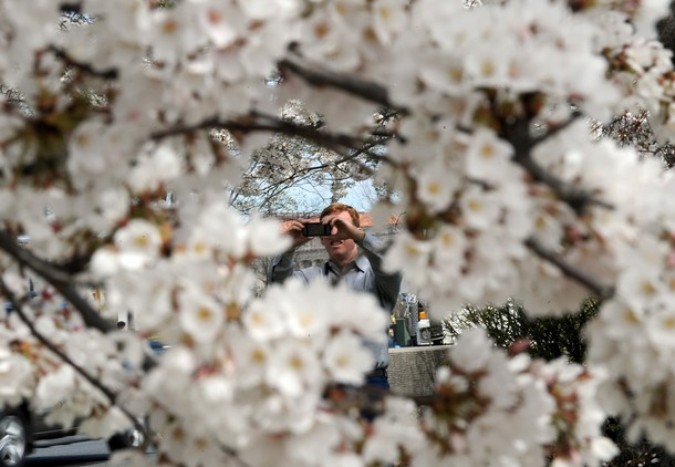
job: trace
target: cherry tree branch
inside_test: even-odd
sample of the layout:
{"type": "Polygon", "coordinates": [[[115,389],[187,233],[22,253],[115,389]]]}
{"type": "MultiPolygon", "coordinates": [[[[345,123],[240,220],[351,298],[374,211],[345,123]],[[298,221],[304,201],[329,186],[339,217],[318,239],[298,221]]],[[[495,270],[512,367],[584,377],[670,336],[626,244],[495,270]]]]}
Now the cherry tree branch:
{"type": "Polygon", "coordinates": [[[165,138],[183,135],[202,130],[223,129],[235,132],[270,132],[293,136],[302,137],[328,148],[351,148],[357,145],[362,141],[358,138],[343,134],[334,134],[317,131],[313,126],[304,126],[258,114],[237,120],[221,120],[215,117],[192,125],[182,125],[153,132],[149,138],[153,140],[160,140],[165,138]],[[266,121],[262,122],[254,117],[264,117],[266,121]]]}
{"type": "Polygon", "coordinates": [[[32,335],[48,349],[64,362],[73,368],[76,372],[93,386],[100,390],[108,400],[110,404],[118,407],[133,424],[136,428],[145,434],[145,429],[135,416],[123,407],[119,406],[116,402],[116,394],[106,387],[100,381],[90,374],[72,359],[39,331],[28,317],[23,309],[23,305],[9,288],[0,274],[0,290],[12,306],[12,312],[16,313],[24,324],[28,327],[32,335]]]}
{"type": "Polygon", "coordinates": [[[614,291],[613,287],[608,286],[600,282],[593,277],[567,263],[562,256],[548,249],[534,237],[530,237],[525,240],[524,245],[540,258],[554,265],[566,276],[584,286],[600,299],[606,299],[610,298],[614,295],[614,291]]]}
{"type": "Polygon", "coordinates": [[[549,139],[559,134],[581,118],[583,115],[579,110],[575,110],[567,120],[559,124],[551,126],[548,131],[544,134],[537,137],[531,138],[531,146],[533,147],[539,144],[544,141],[549,139]]]}
{"type": "Polygon", "coordinates": [[[398,113],[405,115],[410,112],[403,107],[398,106],[391,102],[387,88],[379,84],[372,82],[358,79],[352,76],[342,75],[313,64],[311,68],[290,59],[283,59],[277,63],[280,72],[290,72],[300,77],[309,84],[316,87],[321,87],[326,86],[338,89],[350,94],[380,105],[389,109],[393,109],[398,113]]]}
{"type": "Polygon", "coordinates": [[[16,241],[13,236],[5,231],[0,230],[0,250],[4,251],[21,265],[26,267],[32,270],[49,283],[80,313],[86,325],[105,333],[115,329],[115,324],[102,318],[100,314],[81,296],[73,286],[73,281],[71,277],[55,267],[50,263],[41,259],[27,249],[20,246],[16,241]]]}
{"type": "Polygon", "coordinates": [[[62,13],[82,14],[82,1],[64,1],[60,3],[59,8],[62,13]]]}
{"type": "Polygon", "coordinates": [[[70,56],[62,49],[53,45],[48,48],[54,55],[68,66],[74,68],[87,74],[93,76],[108,80],[113,80],[117,78],[119,74],[117,69],[113,68],[102,70],[98,70],[88,63],[78,61],[70,56]]]}
{"type": "MultiPolygon", "coordinates": [[[[583,116],[581,112],[575,111],[568,120],[551,128],[548,132],[541,136],[533,137],[530,132],[530,120],[521,120],[506,126],[504,133],[507,140],[513,145],[515,153],[512,160],[523,167],[532,177],[536,181],[548,186],[560,200],[567,204],[580,216],[591,205],[607,209],[614,209],[614,205],[596,197],[586,190],[577,187],[553,175],[535,161],[531,153],[537,145],[562,132],[583,116]]],[[[548,249],[535,238],[531,237],[525,240],[525,246],[540,258],[554,265],[566,276],[584,286],[600,299],[606,299],[612,297],[614,293],[613,287],[605,285],[593,277],[567,263],[563,257],[555,252],[548,249]]]]}
{"type": "Polygon", "coordinates": [[[535,161],[532,156],[532,151],[537,145],[562,131],[579,118],[581,114],[577,112],[566,122],[553,128],[544,135],[536,138],[531,136],[530,131],[529,120],[522,120],[508,126],[505,130],[505,137],[513,145],[515,153],[512,160],[527,170],[534,180],[548,186],[556,195],[559,199],[567,204],[578,214],[582,214],[589,206],[593,205],[608,209],[614,209],[613,205],[595,196],[586,190],[577,187],[553,175],[535,161]]]}

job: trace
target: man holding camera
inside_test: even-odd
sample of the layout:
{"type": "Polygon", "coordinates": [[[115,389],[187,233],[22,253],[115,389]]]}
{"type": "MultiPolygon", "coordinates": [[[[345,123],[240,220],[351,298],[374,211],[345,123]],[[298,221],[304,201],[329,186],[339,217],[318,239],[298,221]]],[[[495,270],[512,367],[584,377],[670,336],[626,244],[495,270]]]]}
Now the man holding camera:
{"type": "MultiPolygon", "coordinates": [[[[334,283],[343,282],[356,291],[362,291],[373,294],[387,313],[391,312],[397,300],[401,283],[401,275],[385,273],[382,269],[382,256],[383,244],[375,237],[360,228],[360,217],[353,207],[340,203],[333,203],[320,212],[320,225],[312,225],[300,220],[293,220],[287,223],[285,230],[293,239],[293,245],[289,251],[273,259],[268,270],[268,278],[270,282],[281,282],[292,275],[307,282],[318,277],[322,277],[334,283]],[[295,250],[300,246],[310,241],[313,236],[320,236],[321,243],[328,253],[328,259],[323,265],[293,271],[295,250]]],[[[366,386],[384,389],[389,389],[386,369],[389,361],[387,343],[365,342],[375,357],[376,365],[373,371],[367,375],[366,386]]]]}

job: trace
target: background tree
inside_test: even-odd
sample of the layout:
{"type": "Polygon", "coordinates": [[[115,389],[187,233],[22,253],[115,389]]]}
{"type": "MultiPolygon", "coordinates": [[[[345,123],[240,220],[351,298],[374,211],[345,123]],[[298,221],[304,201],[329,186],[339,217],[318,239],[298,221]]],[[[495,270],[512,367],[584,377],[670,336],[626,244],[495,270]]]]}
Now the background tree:
{"type": "MultiPolygon", "coordinates": [[[[373,127],[373,140],[366,148],[343,155],[305,139],[281,134],[273,135],[263,148],[254,150],[247,168],[243,170],[241,178],[233,188],[230,199],[234,207],[241,212],[248,213],[253,209],[266,214],[307,212],[314,213],[318,212],[327,204],[343,199],[356,184],[372,178],[378,162],[369,151],[382,151],[382,143],[386,138],[376,136],[387,122],[380,117],[380,123],[373,127]],[[308,205],[303,192],[307,193],[312,200],[308,205]]],[[[284,121],[311,128],[321,128],[323,124],[320,115],[310,113],[300,102],[290,102],[282,108],[281,117],[284,121]]]]}

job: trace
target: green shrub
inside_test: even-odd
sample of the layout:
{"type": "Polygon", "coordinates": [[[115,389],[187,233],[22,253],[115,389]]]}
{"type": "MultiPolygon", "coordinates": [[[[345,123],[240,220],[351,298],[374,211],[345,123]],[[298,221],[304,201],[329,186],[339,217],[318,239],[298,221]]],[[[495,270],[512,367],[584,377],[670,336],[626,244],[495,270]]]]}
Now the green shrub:
{"type": "Polygon", "coordinates": [[[564,355],[571,361],[577,363],[583,363],[586,347],[583,337],[582,330],[585,324],[598,313],[598,302],[590,299],[583,303],[580,311],[574,314],[570,314],[557,318],[529,318],[518,304],[510,302],[500,306],[492,306],[485,308],[468,307],[457,315],[443,322],[445,331],[449,336],[452,342],[464,329],[475,326],[482,326],[498,346],[507,349],[517,342],[524,340],[529,340],[529,352],[533,357],[548,360],[552,360],[564,355]]]}

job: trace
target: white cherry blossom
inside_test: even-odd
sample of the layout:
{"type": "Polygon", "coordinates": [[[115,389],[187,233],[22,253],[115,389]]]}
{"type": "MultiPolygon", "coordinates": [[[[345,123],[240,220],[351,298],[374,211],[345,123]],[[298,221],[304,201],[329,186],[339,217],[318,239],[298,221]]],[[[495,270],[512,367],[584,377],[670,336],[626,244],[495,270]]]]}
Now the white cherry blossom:
{"type": "Polygon", "coordinates": [[[265,341],[275,339],[281,337],[287,329],[283,316],[278,307],[278,300],[283,300],[284,290],[280,289],[271,288],[266,296],[263,300],[256,301],[251,304],[243,315],[242,321],[248,333],[259,341],[265,341]]]}
{"type": "Polygon", "coordinates": [[[474,178],[488,182],[498,182],[503,176],[509,165],[509,161],[513,152],[513,148],[508,144],[496,138],[494,134],[486,130],[480,130],[472,138],[466,154],[466,171],[468,176],[474,178]]]}
{"type": "Polygon", "coordinates": [[[222,327],[225,317],[224,311],[219,304],[205,293],[205,291],[189,283],[183,285],[183,289],[179,294],[178,299],[181,312],[179,317],[182,327],[194,340],[198,346],[207,345],[211,344],[222,327]]]}
{"type": "Polygon", "coordinates": [[[312,387],[320,387],[323,382],[320,363],[317,359],[315,354],[310,351],[310,347],[305,343],[300,343],[292,341],[278,343],[270,357],[270,361],[266,374],[266,381],[273,387],[278,389],[282,394],[292,397],[297,397],[312,387]]]}
{"type": "Polygon", "coordinates": [[[418,184],[417,191],[417,196],[434,212],[439,212],[448,209],[449,205],[458,186],[453,183],[453,179],[449,179],[445,176],[446,170],[444,164],[442,163],[431,164],[422,168],[422,172],[417,177],[418,184]]]}
{"type": "Polygon", "coordinates": [[[29,361],[25,358],[9,351],[8,347],[2,347],[0,351],[0,379],[5,383],[1,386],[0,393],[0,402],[3,407],[11,407],[19,404],[35,390],[35,385],[36,381],[33,373],[33,369],[29,361]]]}
{"type": "Polygon", "coordinates": [[[161,235],[157,228],[148,222],[143,220],[138,219],[130,221],[128,225],[118,231],[115,235],[115,245],[117,248],[118,261],[123,268],[130,269],[138,269],[152,262],[158,257],[160,247],[162,242],[161,235]]]}
{"type": "Polygon", "coordinates": [[[331,377],[334,381],[346,384],[358,385],[363,383],[365,374],[371,370],[375,362],[371,353],[362,345],[362,341],[352,334],[343,332],[332,337],[329,341],[324,350],[324,360],[331,377]]]}
{"type": "Polygon", "coordinates": [[[130,171],[129,178],[129,184],[131,189],[136,193],[141,193],[145,191],[150,191],[158,189],[161,184],[178,176],[181,172],[181,162],[177,153],[171,148],[165,145],[162,145],[147,153],[142,154],[135,168],[130,171]]]}
{"type": "Polygon", "coordinates": [[[476,186],[473,186],[466,190],[460,200],[460,204],[465,222],[471,228],[481,231],[487,229],[495,224],[500,214],[500,209],[499,202],[495,195],[476,186]]]}

